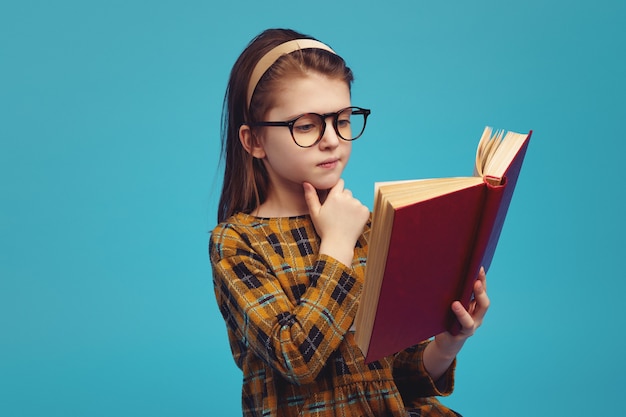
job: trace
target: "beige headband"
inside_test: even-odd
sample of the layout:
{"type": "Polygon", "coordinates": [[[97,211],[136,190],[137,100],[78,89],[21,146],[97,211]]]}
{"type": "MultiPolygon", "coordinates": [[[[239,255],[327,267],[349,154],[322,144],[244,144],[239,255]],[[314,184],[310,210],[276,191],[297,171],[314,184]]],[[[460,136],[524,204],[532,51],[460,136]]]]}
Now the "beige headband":
{"type": "Polygon", "coordinates": [[[332,49],[323,43],[312,39],[296,39],[281,44],[272,49],[261,58],[256,65],[253,71],[248,85],[247,96],[247,105],[249,109],[252,96],[260,79],[263,75],[281,56],[298,50],[315,48],[316,49],[322,49],[330,52],[336,54],[332,49]]]}

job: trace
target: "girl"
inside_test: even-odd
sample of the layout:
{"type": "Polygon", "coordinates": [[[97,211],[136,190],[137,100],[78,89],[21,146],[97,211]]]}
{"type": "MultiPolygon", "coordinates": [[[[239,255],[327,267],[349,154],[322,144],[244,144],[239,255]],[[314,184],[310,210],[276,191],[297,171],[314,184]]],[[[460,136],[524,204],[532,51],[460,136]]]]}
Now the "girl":
{"type": "Polygon", "coordinates": [[[326,45],[294,31],[273,29],[263,32],[249,44],[233,66],[225,97],[222,132],[225,173],[218,214],[219,225],[212,232],[209,246],[216,298],[226,324],[234,361],[243,372],[242,406],[244,416],[459,416],[433,397],[452,393],[455,356],[481,323],[488,306],[483,270],[475,286],[475,299],[467,312],[458,301],[451,306],[464,328],[459,335],[442,334],[388,358],[366,365],[351,330],[362,288],[369,232],[369,210],[353,197],[340,178],[350,156],[352,142],[363,133],[370,110],[351,105],[352,73],[342,58],[326,45]]]}

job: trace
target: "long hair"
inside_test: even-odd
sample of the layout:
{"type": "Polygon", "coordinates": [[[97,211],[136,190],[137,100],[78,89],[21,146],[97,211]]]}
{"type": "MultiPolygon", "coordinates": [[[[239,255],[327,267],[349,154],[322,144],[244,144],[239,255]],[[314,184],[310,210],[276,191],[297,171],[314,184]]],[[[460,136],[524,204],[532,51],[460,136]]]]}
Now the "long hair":
{"type": "Polygon", "coordinates": [[[296,39],[313,39],[312,37],[287,29],[268,29],[253,39],[242,52],[232,68],[224,99],[222,112],[221,137],[222,144],[221,157],[224,162],[224,179],[218,209],[218,222],[222,222],[235,213],[240,212],[249,213],[264,202],[270,185],[267,172],[262,161],[251,156],[242,146],[239,139],[239,128],[246,123],[261,121],[273,104],[273,93],[280,82],[289,77],[303,76],[312,71],[333,78],[343,80],[351,87],[354,76],[341,57],[325,50],[317,49],[297,50],[278,59],[262,76],[257,85],[248,108],[247,101],[247,89],[250,78],[256,64],[268,51],[285,42],[296,39]]]}

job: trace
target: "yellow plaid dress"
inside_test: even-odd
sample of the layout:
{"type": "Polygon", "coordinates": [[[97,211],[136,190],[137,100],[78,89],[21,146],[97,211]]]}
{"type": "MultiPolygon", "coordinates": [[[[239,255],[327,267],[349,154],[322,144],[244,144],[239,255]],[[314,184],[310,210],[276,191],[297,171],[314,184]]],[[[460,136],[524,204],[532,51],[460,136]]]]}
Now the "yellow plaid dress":
{"type": "Polygon", "coordinates": [[[458,416],[440,403],[433,396],[449,395],[453,390],[454,364],[437,383],[430,378],[422,363],[422,355],[426,342],[379,361],[367,365],[350,329],[355,316],[363,282],[369,224],[357,243],[352,268],[347,267],[329,256],[318,254],[319,239],[309,216],[285,218],[260,218],[240,213],[217,226],[212,232],[209,245],[217,303],[224,319],[234,360],[243,373],[242,408],[244,417],[331,416],[353,417],[374,416],[458,416]]]}

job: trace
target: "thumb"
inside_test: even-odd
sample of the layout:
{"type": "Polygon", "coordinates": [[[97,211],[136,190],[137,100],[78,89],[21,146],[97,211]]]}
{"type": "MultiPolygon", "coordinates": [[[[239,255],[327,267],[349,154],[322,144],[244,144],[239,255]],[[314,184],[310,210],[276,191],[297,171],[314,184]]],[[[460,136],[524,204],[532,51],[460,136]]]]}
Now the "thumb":
{"type": "Polygon", "coordinates": [[[317,192],[314,186],[307,182],[304,182],[303,184],[305,200],[309,209],[309,214],[314,215],[319,212],[321,205],[317,192]]]}

